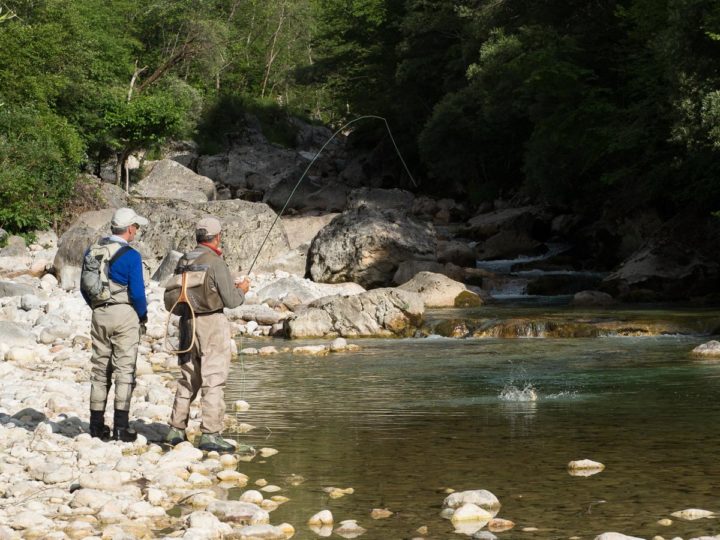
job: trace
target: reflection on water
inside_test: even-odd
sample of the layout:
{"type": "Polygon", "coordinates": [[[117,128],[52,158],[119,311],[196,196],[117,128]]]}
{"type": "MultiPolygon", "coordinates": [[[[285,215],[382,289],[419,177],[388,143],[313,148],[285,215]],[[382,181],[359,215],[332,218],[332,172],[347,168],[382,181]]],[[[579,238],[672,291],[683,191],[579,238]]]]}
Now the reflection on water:
{"type": "Polygon", "coordinates": [[[323,509],[331,509],[336,521],[355,518],[366,530],[363,540],[413,538],[419,526],[428,526],[430,538],[456,538],[453,524],[439,516],[446,490],[489,489],[502,501],[499,517],[516,522],[516,528],[499,537],[564,538],[613,531],[649,538],[661,534],[686,538],[720,533],[717,521],[674,522],[670,529],[656,525],[657,520],[684,508],[720,509],[717,500],[720,410],[720,364],[695,361],[686,353],[702,340],[688,337],[545,340],[360,340],[361,352],[314,358],[280,355],[272,357],[244,357],[242,365],[234,364],[226,399],[246,399],[253,407],[237,418],[259,427],[242,439],[258,447],[274,447],[281,453],[241,466],[252,482],[261,478],[285,488],[281,494],[291,499],[271,514],[272,523],[291,522],[297,529],[296,539],[319,538],[305,525],[309,517],[323,509]],[[603,472],[587,478],[567,475],[568,461],[589,458],[607,465],[603,472]],[[322,489],[331,486],[354,487],[354,493],[334,500],[322,489]],[[374,521],[369,515],[373,508],[386,508],[396,513],[391,518],[374,521]],[[523,527],[537,527],[541,532],[525,533],[523,527]],[[289,479],[305,477],[300,485],[289,479]]]}

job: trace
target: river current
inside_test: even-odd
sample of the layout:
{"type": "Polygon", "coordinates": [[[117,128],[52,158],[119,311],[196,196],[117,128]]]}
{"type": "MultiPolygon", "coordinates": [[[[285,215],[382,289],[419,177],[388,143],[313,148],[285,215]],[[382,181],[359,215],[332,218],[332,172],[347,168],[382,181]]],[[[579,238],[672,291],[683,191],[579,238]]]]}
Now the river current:
{"type": "MultiPolygon", "coordinates": [[[[706,340],[719,319],[718,312],[668,309],[594,313],[597,317],[671,321],[690,330],[682,334],[583,338],[454,339],[431,337],[391,340],[349,340],[362,346],[360,352],[332,354],[325,357],[297,357],[288,353],[269,357],[243,356],[233,366],[227,393],[228,403],[244,398],[252,407],[237,418],[258,427],[240,439],[255,446],[276,448],[279,454],[242,465],[241,470],[250,476],[249,489],[260,478],[283,488],[281,494],[291,499],[270,514],[272,523],[290,522],[297,528],[296,539],[319,538],[305,523],[319,510],[330,509],[336,520],[354,519],[368,531],[361,537],[365,540],[415,538],[419,527],[427,526],[427,538],[463,538],[440,513],[448,490],[489,489],[503,504],[497,516],[516,523],[511,531],[496,534],[500,538],[592,538],[601,532],[614,531],[645,538],[656,536],[689,538],[720,533],[720,523],[714,519],[683,521],[669,514],[692,507],[720,512],[720,363],[695,358],[688,352],[706,340]],[[606,464],[604,472],[580,478],[567,473],[568,461],[588,458],[606,464]],[[323,488],[353,488],[353,493],[333,500],[323,488]],[[395,513],[387,519],[373,520],[370,515],[373,508],[386,508],[395,513]],[[657,523],[661,518],[673,519],[669,527],[657,523]]],[[[490,306],[464,316],[574,317],[579,314],[558,306],[524,307],[490,306]]],[[[246,339],[241,346],[285,345],[289,342],[246,339]]],[[[458,316],[439,311],[429,317],[458,316]]]]}

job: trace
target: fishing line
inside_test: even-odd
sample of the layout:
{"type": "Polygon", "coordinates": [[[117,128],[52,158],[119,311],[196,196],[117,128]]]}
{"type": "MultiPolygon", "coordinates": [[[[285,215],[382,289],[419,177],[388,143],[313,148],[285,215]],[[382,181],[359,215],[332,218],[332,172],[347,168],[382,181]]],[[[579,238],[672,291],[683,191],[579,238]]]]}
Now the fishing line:
{"type": "Polygon", "coordinates": [[[364,115],[350,121],[334,132],[315,155],[304,171],[300,178],[294,187],[281,210],[276,216],[269,229],[254,259],[246,274],[250,274],[258,258],[276,223],[285,211],[292,197],[316,160],[331,141],[339,134],[348,127],[356,122],[365,119],[378,119],[383,121],[399,158],[403,165],[413,185],[417,188],[417,184],[408,167],[391,132],[388,122],[384,117],[373,115],[364,115]]]}
{"type": "MultiPolygon", "coordinates": [[[[351,125],[361,120],[368,119],[373,119],[382,120],[386,128],[397,154],[407,173],[414,187],[418,186],[404,159],[394,138],[387,120],[383,117],[375,115],[363,115],[348,122],[341,127],[332,134],[318,151],[307,166],[292,190],[289,195],[284,205],[273,221],[254,258],[247,272],[247,276],[251,273],[264,246],[277,222],[284,213],[296,191],[319,156],[333,139],[351,125]]],[[[240,395],[242,400],[244,396],[246,377],[243,354],[242,355],[243,342],[243,338],[241,333],[240,344],[240,348],[238,353],[241,369],[241,390],[240,395]]]]}

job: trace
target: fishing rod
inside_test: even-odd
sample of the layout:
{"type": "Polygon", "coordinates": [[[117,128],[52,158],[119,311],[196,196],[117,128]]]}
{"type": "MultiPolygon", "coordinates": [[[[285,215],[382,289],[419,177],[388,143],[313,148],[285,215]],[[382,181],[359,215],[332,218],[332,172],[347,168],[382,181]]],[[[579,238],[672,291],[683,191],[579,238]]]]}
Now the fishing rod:
{"type": "Polygon", "coordinates": [[[393,136],[388,123],[384,117],[373,115],[363,115],[348,122],[333,133],[316,154],[307,166],[292,190],[280,212],[276,215],[247,272],[249,276],[263,248],[278,220],[282,216],[294,194],[306,176],[312,166],[329,143],[339,134],[351,125],[361,120],[368,119],[377,119],[383,121],[399,158],[403,165],[413,185],[417,188],[417,184],[405,161],[393,136]]]}

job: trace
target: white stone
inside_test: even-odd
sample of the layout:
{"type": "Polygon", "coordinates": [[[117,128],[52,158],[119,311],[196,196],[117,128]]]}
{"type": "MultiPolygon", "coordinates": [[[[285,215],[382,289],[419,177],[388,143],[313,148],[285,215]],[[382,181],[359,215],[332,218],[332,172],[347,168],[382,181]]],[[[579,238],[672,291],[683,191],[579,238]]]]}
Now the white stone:
{"type": "Polygon", "coordinates": [[[251,408],[248,402],[243,400],[238,400],[234,402],[234,409],[237,411],[242,412],[247,411],[251,408]]]}
{"type": "Polygon", "coordinates": [[[696,347],[692,350],[692,353],[698,355],[712,357],[720,357],[720,341],[712,340],[708,342],[700,345],[696,347]]]}
{"type": "Polygon", "coordinates": [[[455,508],[459,507],[467,503],[471,503],[485,509],[496,509],[500,507],[500,502],[494,494],[487,490],[481,489],[453,493],[446,497],[443,503],[443,507],[455,508]]]}
{"type": "Polygon", "coordinates": [[[614,532],[606,532],[596,536],[594,540],[644,540],[644,539],[636,537],[624,535],[625,534],[614,532]]]}
{"type": "Polygon", "coordinates": [[[454,522],[469,521],[489,521],[494,515],[473,503],[466,503],[456,509],[452,516],[451,520],[454,522]]]}
{"type": "Polygon", "coordinates": [[[239,499],[240,501],[255,504],[260,504],[263,499],[263,495],[259,491],[255,490],[247,490],[241,495],[239,499]]]}
{"type": "Polygon", "coordinates": [[[710,511],[699,509],[692,508],[679,511],[670,514],[674,517],[685,520],[690,521],[699,519],[706,518],[714,517],[715,513],[710,511]]]}
{"type": "Polygon", "coordinates": [[[332,525],[334,520],[332,513],[328,510],[322,510],[311,517],[308,521],[308,525],[315,525],[319,526],[328,525],[332,525]]]}
{"type": "Polygon", "coordinates": [[[346,349],[348,344],[346,338],[338,337],[331,342],[330,349],[333,352],[338,352],[342,351],[346,349]]]}

